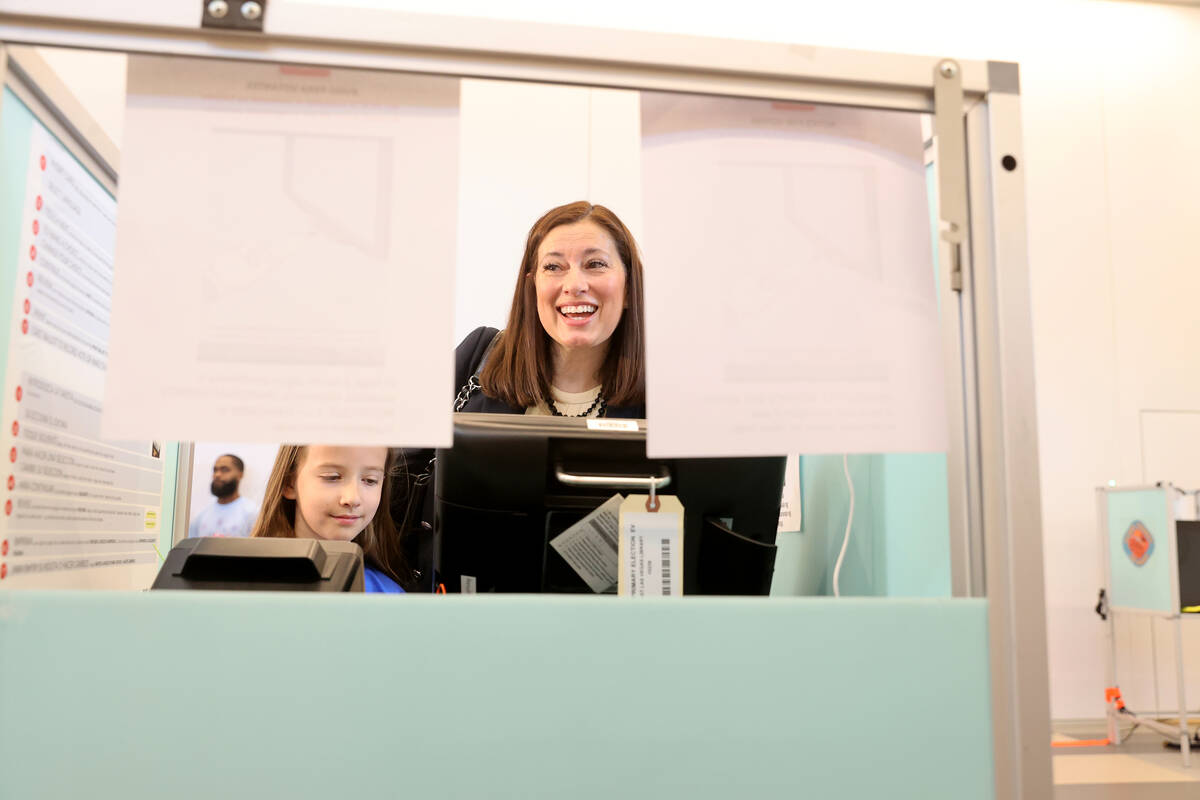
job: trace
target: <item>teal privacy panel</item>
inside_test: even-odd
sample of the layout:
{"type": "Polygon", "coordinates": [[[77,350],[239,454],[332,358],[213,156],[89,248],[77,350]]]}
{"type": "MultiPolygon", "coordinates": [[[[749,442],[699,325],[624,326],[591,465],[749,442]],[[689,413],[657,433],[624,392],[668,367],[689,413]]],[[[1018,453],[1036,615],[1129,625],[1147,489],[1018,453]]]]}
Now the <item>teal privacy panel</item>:
{"type": "Polygon", "coordinates": [[[0,336],[0,377],[6,374],[9,332],[12,328],[12,315],[13,292],[19,258],[20,228],[23,219],[24,181],[29,153],[33,115],[8,88],[4,88],[0,94],[0,331],[4,331],[0,336]]]}
{"type": "Polygon", "coordinates": [[[883,499],[875,530],[882,529],[884,541],[882,571],[885,576],[885,592],[888,596],[949,597],[951,592],[950,532],[947,463],[945,453],[918,453],[880,455],[883,499]]]}
{"type": "MultiPolygon", "coordinates": [[[[841,593],[851,595],[907,597],[949,597],[951,590],[949,511],[946,457],[944,453],[850,455],[849,466],[855,486],[855,518],[840,579],[841,593]]],[[[833,594],[833,571],[845,533],[849,497],[840,454],[802,457],[802,531],[781,532],[777,538],[779,548],[771,595],[833,594]]],[[[941,303],[936,175],[932,163],[925,169],[932,246],[934,287],[941,303]]]]}
{"type": "MultiPolygon", "coordinates": [[[[843,595],[907,597],[949,597],[951,592],[946,456],[942,453],[918,454],[850,455],[848,461],[855,492],[855,511],[847,552],[840,576],[840,588],[843,595]]],[[[802,531],[780,535],[773,594],[832,594],[834,566],[843,541],[849,506],[849,492],[840,455],[806,456],[802,459],[803,516],[802,531]]]]}
{"type": "Polygon", "coordinates": [[[1155,488],[1142,490],[1110,490],[1105,492],[1107,507],[1107,544],[1110,569],[1109,602],[1111,606],[1174,613],[1180,610],[1173,602],[1171,570],[1175,568],[1173,551],[1174,524],[1168,513],[1167,489],[1155,488]],[[1154,544],[1140,566],[1126,549],[1125,539],[1132,525],[1139,522],[1144,526],[1154,544]]]}
{"type": "Polygon", "coordinates": [[[0,774],[6,798],[92,797],[144,798],[517,797],[611,800],[620,796],[711,798],[877,797],[962,800],[993,797],[986,601],[789,598],[542,598],[514,596],[302,596],[284,593],[164,592],[135,593],[0,592],[0,774]]]}
{"type": "Polygon", "coordinates": [[[160,515],[159,541],[157,554],[160,567],[174,542],[174,527],[177,498],[176,491],[179,467],[179,442],[167,442],[163,444],[162,455],[164,466],[162,505],[160,515]]]}

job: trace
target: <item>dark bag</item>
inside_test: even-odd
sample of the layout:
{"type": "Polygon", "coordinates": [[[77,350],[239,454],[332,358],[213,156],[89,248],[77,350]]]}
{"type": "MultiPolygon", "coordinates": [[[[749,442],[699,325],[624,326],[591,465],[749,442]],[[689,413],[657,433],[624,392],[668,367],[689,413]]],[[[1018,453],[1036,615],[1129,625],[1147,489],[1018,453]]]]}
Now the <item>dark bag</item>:
{"type": "MultiPolygon", "coordinates": [[[[414,582],[421,591],[437,591],[437,579],[434,568],[435,543],[433,525],[434,505],[432,492],[436,463],[435,451],[427,449],[408,449],[400,451],[405,474],[397,477],[403,490],[393,493],[391,512],[402,535],[409,564],[414,565],[414,582]]],[[[460,411],[471,397],[481,389],[479,374],[500,335],[498,330],[493,336],[454,400],[453,411],[460,411]]]]}
{"type": "Polygon", "coordinates": [[[482,388],[479,379],[479,375],[487,359],[499,338],[501,332],[497,331],[492,337],[465,382],[460,388],[455,398],[453,408],[455,412],[461,411],[472,396],[482,388]]]}

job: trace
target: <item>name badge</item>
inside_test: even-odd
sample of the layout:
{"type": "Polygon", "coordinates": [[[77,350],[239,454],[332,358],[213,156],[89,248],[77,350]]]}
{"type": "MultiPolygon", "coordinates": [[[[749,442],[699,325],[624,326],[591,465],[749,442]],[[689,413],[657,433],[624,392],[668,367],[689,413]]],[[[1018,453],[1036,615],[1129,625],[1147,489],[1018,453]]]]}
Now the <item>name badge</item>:
{"type": "Polygon", "coordinates": [[[598,430],[636,432],[638,431],[638,424],[636,420],[613,419],[607,418],[587,418],[587,428],[590,430],[598,430]]]}

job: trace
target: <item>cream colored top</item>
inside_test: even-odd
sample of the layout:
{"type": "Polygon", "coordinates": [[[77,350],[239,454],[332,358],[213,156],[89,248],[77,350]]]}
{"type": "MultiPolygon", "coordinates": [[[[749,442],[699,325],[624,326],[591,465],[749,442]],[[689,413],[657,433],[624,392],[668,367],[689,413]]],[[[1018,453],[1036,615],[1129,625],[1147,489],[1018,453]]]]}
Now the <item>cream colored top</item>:
{"type": "MultiPolygon", "coordinates": [[[[579,416],[593,404],[600,392],[601,387],[597,386],[585,391],[573,393],[562,391],[552,385],[551,394],[558,411],[565,416],[579,416]]],[[[532,415],[551,416],[551,412],[545,402],[541,401],[535,406],[527,407],[525,414],[532,415]]],[[[587,416],[594,417],[598,416],[599,408],[598,406],[587,416]]]]}

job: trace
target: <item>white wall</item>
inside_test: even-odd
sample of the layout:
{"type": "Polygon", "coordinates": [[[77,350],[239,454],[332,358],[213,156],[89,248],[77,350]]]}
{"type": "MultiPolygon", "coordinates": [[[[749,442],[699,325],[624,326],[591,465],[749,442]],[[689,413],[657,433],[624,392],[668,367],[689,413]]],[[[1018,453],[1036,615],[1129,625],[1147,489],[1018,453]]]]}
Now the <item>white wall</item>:
{"type": "Polygon", "coordinates": [[[609,207],[627,224],[636,239],[641,231],[641,212],[638,92],[480,80],[463,80],[461,91],[459,194],[455,322],[456,341],[480,325],[504,328],[529,227],[545,212],[555,206],[583,199],[609,207]]]}
{"type": "MultiPolygon", "coordinates": [[[[1200,282],[1196,251],[1186,236],[1200,217],[1200,37],[1200,8],[1141,3],[1062,0],[963,3],[946,0],[843,3],[753,0],[717,5],[611,0],[603,5],[513,0],[501,7],[481,0],[326,0],[315,4],[369,6],[829,46],[1020,62],[1041,466],[1052,709],[1054,718],[1098,717],[1102,712],[1104,630],[1091,610],[1101,578],[1093,489],[1111,479],[1127,484],[1162,478],[1195,483],[1200,472],[1170,447],[1173,428],[1200,411],[1200,372],[1191,367],[1199,322],[1192,307],[1200,282]],[[1143,421],[1158,409],[1175,413],[1151,418],[1153,441],[1143,445],[1143,421]]],[[[1125,658],[1138,659],[1132,636],[1126,636],[1125,658]]],[[[492,249],[507,261],[511,242],[492,249]]]]}

